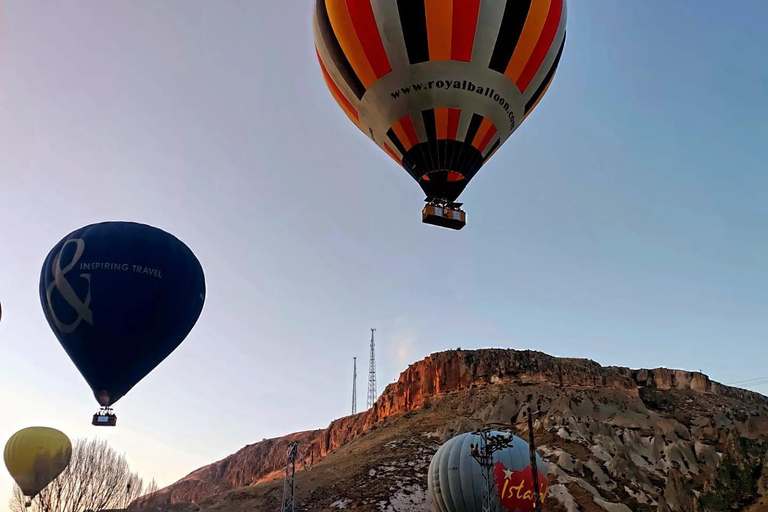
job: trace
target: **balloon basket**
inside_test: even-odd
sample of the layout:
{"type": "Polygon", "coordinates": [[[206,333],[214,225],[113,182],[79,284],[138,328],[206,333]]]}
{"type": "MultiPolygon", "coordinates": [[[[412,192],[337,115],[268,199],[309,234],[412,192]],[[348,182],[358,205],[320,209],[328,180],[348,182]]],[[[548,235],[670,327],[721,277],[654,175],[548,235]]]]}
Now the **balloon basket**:
{"type": "Polygon", "coordinates": [[[460,208],[461,204],[445,202],[432,201],[424,207],[422,211],[422,222],[424,223],[456,230],[462,229],[466,224],[466,213],[460,208]]]}
{"type": "Polygon", "coordinates": [[[113,412],[111,408],[102,408],[99,412],[93,415],[92,424],[94,426],[108,426],[112,427],[116,426],[117,421],[117,417],[113,412]]]}

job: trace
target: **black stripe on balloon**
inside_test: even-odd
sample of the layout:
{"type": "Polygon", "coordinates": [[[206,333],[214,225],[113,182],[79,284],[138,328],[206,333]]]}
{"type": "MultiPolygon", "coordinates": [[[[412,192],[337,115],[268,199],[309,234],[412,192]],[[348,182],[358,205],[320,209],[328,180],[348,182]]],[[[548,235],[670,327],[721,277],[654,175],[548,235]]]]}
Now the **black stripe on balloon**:
{"type": "Polygon", "coordinates": [[[432,167],[427,158],[427,151],[422,146],[422,142],[410,149],[409,155],[415,165],[414,167],[415,171],[415,177],[419,179],[425,174],[431,171],[432,167]]]}
{"type": "MultiPolygon", "coordinates": [[[[446,146],[446,150],[454,148],[462,148],[468,155],[467,159],[476,163],[472,165],[471,170],[468,174],[464,174],[465,179],[453,182],[448,181],[449,171],[461,172],[457,168],[440,169],[431,169],[419,167],[414,172],[408,171],[419,183],[427,196],[445,199],[451,201],[456,200],[467,185],[472,176],[474,176],[481,165],[477,162],[483,158],[477,149],[460,141],[442,140],[437,143],[446,146]],[[421,180],[424,173],[434,171],[429,174],[430,180],[421,180]]],[[[419,161],[423,161],[423,147],[428,143],[421,143],[410,149],[406,158],[412,158],[419,161]]]]}
{"type": "Polygon", "coordinates": [[[428,141],[432,142],[437,140],[436,124],[435,113],[433,109],[427,110],[422,110],[422,118],[424,122],[425,127],[428,141]]]}
{"type": "Polygon", "coordinates": [[[465,144],[465,150],[462,152],[461,157],[458,163],[457,170],[463,174],[466,174],[471,158],[472,152],[466,150],[471,149],[469,148],[476,149],[471,145],[474,139],[484,118],[484,117],[478,114],[473,114],[470,122],[466,136],[464,140],[465,144]]]}
{"type": "Polygon", "coordinates": [[[429,151],[431,156],[433,169],[437,169],[440,168],[440,157],[437,140],[435,113],[433,109],[431,109],[422,111],[422,116],[428,141],[429,151]]]}
{"type": "Polygon", "coordinates": [[[566,33],[564,37],[557,55],[551,68],[547,75],[532,97],[527,103],[525,109],[525,114],[527,114],[534,106],[551,82],[558,67],[565,45],[565,39],[566,33]]]}
{"type": "Polygon", "coordinates": [[[331,24],[326,5],[326,0],[317,0],[316,4],[317,16],[318,22],[322,37],[330,56],[345,82],[358,99],[362,98],[366,91],[366,89],[360,79],[355,72],[342,49],[331,24]]]}
{"type": "Polygon", "coordinates": [[[404,146],[395,133],[392,129],[389,129],[387,133],[388,137],[401,153],[404,157],[407,152],[404,146]]]}
{"type": "Polygon", "coordinates": [[[501,139],[498,139],[491,147],[486,154],[482,159],[484,163],[496,149],[500,146],[501,142],[501,139]]]}
{"type": "Polygon", "coordinates": [[[477,114],[473,114],[472,116],[466,136],[464,140],[466,144],[471,144],[475,137],[483,120],[483,116],[477,114]]]}
{"type": "Polygon", "coordinates": [[[489,66],[492,69],[500,73],[504,74],[511,59],[520,37],[531,5],[531,0],[507,0],[503,18],[489,66]]]}
{"type": "Polygon", "coordinates": [[[406,170],[414,179],[419,180],[423,173],[419,174],[417,167],[417,165],[413,159],[409,154],[408,156],[404,157],[403,162],[403,166],[406,170]]]}
{"type": "Polygon", "coordinates": [[[398,9],[405,43],[409,59],[410,64],[414,64],[429,61],[429,49],[427,29],[425,0],[397,0],[398,9]]]}
{"type": "Polygon", "coordinates": [[[472,154],[472,156],[467,163],[465,173],[465,177],[472,177],[477,173],[484,163],[483,156],[481,152],[472,147],[476,150],[472,154]]]}

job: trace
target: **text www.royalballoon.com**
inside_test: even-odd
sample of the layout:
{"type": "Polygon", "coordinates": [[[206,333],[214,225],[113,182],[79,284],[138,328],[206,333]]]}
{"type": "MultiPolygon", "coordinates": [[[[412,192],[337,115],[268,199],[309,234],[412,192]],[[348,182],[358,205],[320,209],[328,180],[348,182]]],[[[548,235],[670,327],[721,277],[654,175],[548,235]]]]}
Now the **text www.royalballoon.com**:
{"type": "Polygon", "coordinates": [[[510,129],[514,129],[515,123],[515,116],[508,101],[491,87],[476,86],[472,81],[446,80],[438,80],[414,84],[401,88],[392,92],[391,95],[395,100],[409,94],[422,92],[426,90],[435,89],[451,90],[456,89],[482,95],[496,102],[505,109],[509,117],[510,123],[510,129]]]}

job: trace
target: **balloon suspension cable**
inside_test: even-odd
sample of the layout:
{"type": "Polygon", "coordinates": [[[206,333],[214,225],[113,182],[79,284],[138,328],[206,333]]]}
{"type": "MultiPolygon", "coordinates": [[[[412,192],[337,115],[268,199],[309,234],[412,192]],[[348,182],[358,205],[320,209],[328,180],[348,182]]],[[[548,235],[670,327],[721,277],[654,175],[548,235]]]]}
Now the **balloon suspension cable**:
{"type": "Polygon", "coordinates": [[[443,208],[447,208],[459,211],[464,211],[460,208],[464,204],[435,197],[428,197],[423,200],[430,205],[443,208]]]}
{"type": "Polygon", "coordinates": [[[103,426],[112,427],[116,426],[117,417],[112,408],[105,406],[101,406],[99,411],[93,417],[92,424],[95,426],[103,426]]]}
{"type": "Polygon", "coordinates": [[[472,433],[480,437],[480,443],[470,445],[471,455],[478,463],[481,467],[481,473],[485,483],[482,494],[482,512],[497,512],[497,500],[493,497],[494,493],[495,481],[493,475],[493,455],[497,452],[512,447],[512,433],[509,429],[501,428],[486,428],[472,433]],[[494,435],[493,432],[499,432],[494,435]]]}

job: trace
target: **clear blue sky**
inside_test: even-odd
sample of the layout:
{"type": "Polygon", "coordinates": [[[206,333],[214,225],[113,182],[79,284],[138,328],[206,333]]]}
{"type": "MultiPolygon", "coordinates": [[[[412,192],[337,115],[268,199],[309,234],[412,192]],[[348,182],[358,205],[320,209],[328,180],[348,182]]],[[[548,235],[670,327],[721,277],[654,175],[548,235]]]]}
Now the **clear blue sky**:
{"type": "MultiPolygon", "coordinates": [[[[0,441],[31,423],[60,427],[73,438],[97,434],[88,422],[97,405],[89,389],[48,328],[36,294],[40,267],[50,247],[69,231],[92,222],[115,219],[145,222],[175,233],[195,251],[205,267],[209,292],[205,309],[194,332],[169,359],[117,404],[120,426],[99,433],[127,455],[134,468],[165,485],[252,442],[298,430],[323,427],[350,409],[352,356],[359,357],[360,409],[364,408],[368,327],[378,327],[379,391],[410,363],[432,352],[451,348],[510,347],[592,359],[606,365],[700,369],[723,383],[768,375],[768,172],[768,32],[768,2],[745,0],[732,7],[708,0],[691,5],[663,0],[638,2],[570,1],[568,42],[556,80],[541,105],[463,193],[469,225],[460,233],[421,224],[422,193],[416,183],[352,126],[325,89],[314,55],[310,25],[313,1],[61,1],[50,3],[5,0],[0,8],[0,302],[0,441]]],[[[0,510],[5,506],[11,480],[1,471],[0,510]]]]}

